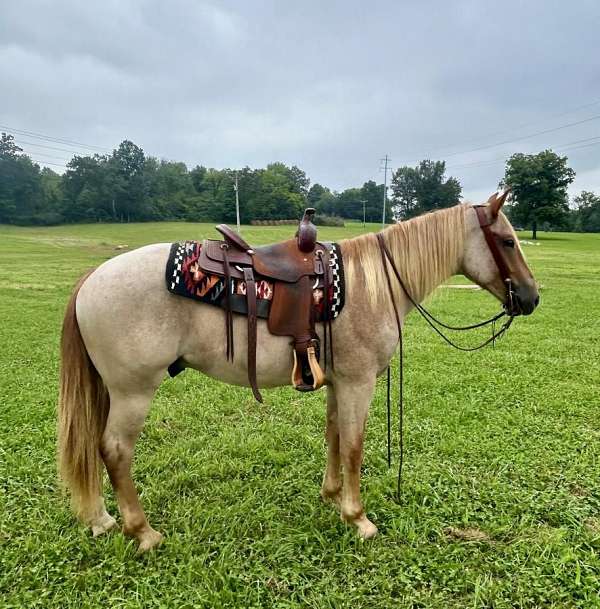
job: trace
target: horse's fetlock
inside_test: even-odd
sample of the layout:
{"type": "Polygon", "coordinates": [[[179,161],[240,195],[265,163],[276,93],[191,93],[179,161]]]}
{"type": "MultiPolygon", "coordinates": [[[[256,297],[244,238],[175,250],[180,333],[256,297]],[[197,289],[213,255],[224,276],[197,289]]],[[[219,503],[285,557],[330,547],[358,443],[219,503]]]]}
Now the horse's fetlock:
{"type": "Polygon", "coordinates": [[[342,505],[341,512],[341,518],[345,521],[350,523],[354,523],[364,517],[364,510],[361,504],[348,506],[349,505],[342,505]]]}
{"type": "Polygon", "coordinates": [[[128,518],[126,523],[123,528],[123,531],[125,535],[133,537],[140,537],[149,527],[148,523],[146,519],[143,515],[138,516],[133,516],[128,518]]]}
{"type": "Polygon", "coordinates": [[[342,484],[323,484],[320,493],[323,500],[328,501],[333,501],[339,505],[342,488],[342,484]]]}

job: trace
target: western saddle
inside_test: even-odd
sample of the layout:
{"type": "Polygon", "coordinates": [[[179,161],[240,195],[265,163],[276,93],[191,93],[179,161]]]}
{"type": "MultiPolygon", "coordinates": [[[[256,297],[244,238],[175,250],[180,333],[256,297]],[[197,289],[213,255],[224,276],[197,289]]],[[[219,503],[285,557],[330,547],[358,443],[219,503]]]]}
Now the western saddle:
{"type": "MultiPolygon", "coordinates": [[[[327,349],[327,332],[331,338],[331,322],[329,308],[329,299],[332,280],[328,248],[317,241],[317,230],[312,221],[315,212],[314,208],[307,208],[297,230],[295,238],[270,245],[254,248],[247,244],[242,237],[225,224],[220,224],[215,228],[223,235],[224,240],[205,240],[202,246],[199,264],[203,271],[225,278],[226,292],[223,300],[226,316],[227,359],[234,360],[232,295],[233,279],[242,280],[245,284],[248,326],[248,378],[255,398],[262,403],[262,397],[258,388],[256,372],[257,328],[257,301],[256,284],[257,278],[273,281],[273,294],[267,322],[270,333],[279,336],[289,336],[293,338],[293,359],[292,384],[298,391],[310,391],[320,388],[325,380],[324,372],[319,364],[320,352],[319,338],[315,331],[315,316],[313,302],[313,289],[320,286],[323,291],[325,332],[325,353],[327,349]]],[[[330,341],[331,360],[333,354],[330,341]]]]}

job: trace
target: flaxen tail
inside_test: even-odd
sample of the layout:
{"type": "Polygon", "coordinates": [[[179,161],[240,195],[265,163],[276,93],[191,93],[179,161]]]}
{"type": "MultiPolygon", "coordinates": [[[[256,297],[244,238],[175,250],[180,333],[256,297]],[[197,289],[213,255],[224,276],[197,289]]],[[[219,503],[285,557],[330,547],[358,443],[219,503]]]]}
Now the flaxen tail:
{"type": "Polygon", "coordinates": [[[101,491],[102,479],[102,461],[100,453],[100,440],[105,427],[109,408],[109,399],[107,390],[88,354],[81,335],[76,315],[76,303],[78,292],[90,273],[88,273],[77,284],[70,299],[64,317],[61,342],[61,358],[60,387],[58,411],[58,462],[60,476],[71,494],[74,509],[79,517],[85,521],[92,515],[96,508],[101,491]]]}

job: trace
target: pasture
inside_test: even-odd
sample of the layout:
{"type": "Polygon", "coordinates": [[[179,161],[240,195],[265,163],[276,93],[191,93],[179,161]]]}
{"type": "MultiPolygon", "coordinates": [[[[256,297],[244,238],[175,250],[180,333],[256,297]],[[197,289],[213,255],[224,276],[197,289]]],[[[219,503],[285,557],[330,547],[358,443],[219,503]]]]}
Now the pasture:
{"type": "MultiPolygon", "coordinates": [[[[212,226],[184,223],[31,228],[0,227],[0,607],[197,607],[430,608],[600,607],[600,401],[598,364],[600,357],[600,235],[542,234],[538,245],[523,246],[541,289],[542,305],[532,317],[518,320],[496,347],[469,354],[450,350],[414,312],[408,319],[405,335],[406,458],[401,503],[394,502],[396,471],[385,463],[385,379],[381,377],[367,427],[363,481],[365,507],[381,533],[373,542],[361,542],[317,496],[324,467],[324,392],[302,395],[289,388],[265,391],[265,405],[256,404],[249,389],[226,386],[190,370],[162,384],[137,447],[134,475],[150,522],[167,537],[159,551],[138,558],[135,543],[114,531],[96,540],[76,523],[59,488],[55,471],[55,424],[59,336],[64,306],[77,276],[117,253],[116,247],[215,235],[212,226]]],[[[440,288],[428,303],[445,320],[466,323],[479,320],[498,310],[498,303],[481,291],[440,288]]],[[[289,237],[294,227],[244,227],[244,237],[251,243],[266,243],[289,237]]],[[[359,234],[363,228],[358,224],[340,228],[319,228],[320,238],[334,240],[359,234]]],[[[107,492],[109,512],[117,512],[112,494],[107,492]]],[[[457,339],[475,343],[482,334],[457,339]]]]}

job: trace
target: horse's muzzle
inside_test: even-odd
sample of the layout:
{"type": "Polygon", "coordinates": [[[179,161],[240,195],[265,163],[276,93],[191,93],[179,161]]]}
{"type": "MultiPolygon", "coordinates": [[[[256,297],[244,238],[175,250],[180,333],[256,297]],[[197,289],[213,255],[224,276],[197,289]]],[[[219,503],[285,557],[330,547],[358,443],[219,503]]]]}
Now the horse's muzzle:
{"type": "Polygon", "coordinates": [[[535,286],[514,286],[513,284],[511,292],[504,306],[507,313],[512,316],[525,315],[523,316],[531,315],[540,302],[539,292],[535,286]]]}

